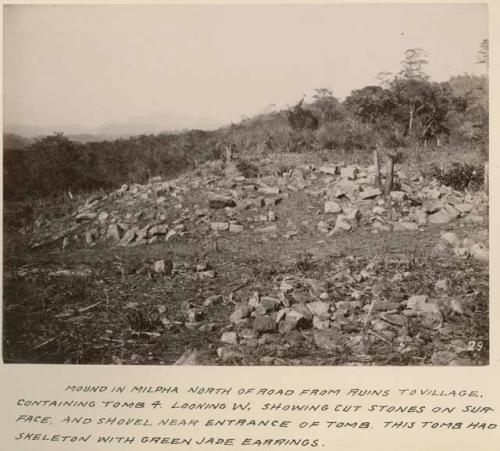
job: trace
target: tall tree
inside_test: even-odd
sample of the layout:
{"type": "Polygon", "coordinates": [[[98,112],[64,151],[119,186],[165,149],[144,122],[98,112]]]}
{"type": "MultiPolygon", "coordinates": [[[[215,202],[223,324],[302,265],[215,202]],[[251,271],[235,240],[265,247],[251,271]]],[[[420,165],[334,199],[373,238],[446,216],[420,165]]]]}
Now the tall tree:
{"type": "Polygon", "coordinates": [[[426,51],[420,48],[413,48],[405,51],[405,59],[401,62],[402,68],[400,74],[403,78],[410,79],[421,79],[425,80],[429,78],[427,74],[424,72],[423,67],[428,64],[428,55],[426,51]]]}
{"type": "Polygon", "coordinates": [[[489,39],[483,39],[480,45],[480,49],[477,56],[477,64],[485,64],[487,69],[489,68],[489,39]]]}
{"type": "Polygon", "coordinates": [[[326,122],[333,121],[340,118],[342,114],[341,115],[340,106],[338,100],[334,97],[333,92],[330,88],[317,88],[313,97],[314,101],[314,105],[319,111],[321,118],[321,122],[326,122]]]}

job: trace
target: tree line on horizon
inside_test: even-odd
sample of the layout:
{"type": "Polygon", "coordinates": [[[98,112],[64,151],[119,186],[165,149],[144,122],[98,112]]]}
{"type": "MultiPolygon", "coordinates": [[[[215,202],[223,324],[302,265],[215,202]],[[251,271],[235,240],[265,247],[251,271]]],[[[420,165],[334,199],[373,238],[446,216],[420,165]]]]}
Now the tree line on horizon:
{"type": "MultiPolygon", "coordinates": [[[[402,149],[407,153],[422,148],[450,146],[488,150],[488,77],[467,74],[454,76],[445,82],[433,82],[424,70],[429,58],[422,48],[406,50],[399,74],[381,72],[378,76],[379,84],[355,90],[341,102],[329,88],[317,88],[311,102],[307,103],[302,99],[295,105],[284,110],[265,113],[213,131],[192,130],[180,133],[164,133],[157,135],[144,135],[110,141],[80,143],[72,141],[59,132],[42,138],[21,148],[9,148],[4,137],[4,200],[15,201],[57,196],[69,191],[74,193],[116,188],[124,183],[141,183],[153,176],[173,177],[203,161],[220,158],[226,146],[232,146],[243,154],[259,154],[263,152],[299,152],[321,150],[348,152],[356,150],[367,151],[375,147],[402,149]]],[[[488,65],[488,39],[481,43],[477,64],[488,65]]]]}

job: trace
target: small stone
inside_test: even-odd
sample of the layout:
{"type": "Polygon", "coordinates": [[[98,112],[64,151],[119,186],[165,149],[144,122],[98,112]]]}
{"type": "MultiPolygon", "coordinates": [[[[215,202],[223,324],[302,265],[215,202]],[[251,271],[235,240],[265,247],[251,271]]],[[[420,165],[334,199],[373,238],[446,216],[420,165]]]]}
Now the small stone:
{"type": "Polygon", "coordinates": [[[264,201],[264,205],[267,206],[275,206],[279,204],[282,200],[281,196],[276,198],[265,198],[264,201]]]}
{"type": "Polygon", "coordinates": [[[335,225],[335,231],[350,231],[352,228],[351,224],[348,221],[346,216],[342,215],[338,215],[337,218],[335,225]]]}
{"type": "Polygon", "coordinates": [[[335,165],[323,165],[317,170],[322,173],[332,175],[336,175],[338,172],[338,167],[335,165]]]}
{"type": "Polygon", "coordinates": [[[441,291],[446,291],[448,288],[448,283],[446,279],[440,279],[434,285],[436,290],[441,291]]]}
{"type": "Polygon", "coordinates": [[[233,323],[237,323],[246,318],[250,316],[251,310],[249,306],[245,304],[239,304],[235,309],[233,313],[230,316],[230,321],[233,323]]]}
{"type": "Polygon", "coordinates": [[[309,309],[313,315],[317,317],[321,320],[328,320],[330,316],[330,304],[320,301],[314,301],[316,302],[311,302],[306,304],[309,309]]]}
{"type": "Polygon", "coordinates": [[[89,221],[94,219],[97,217],[97,213],[89,212],[83,212],[79,214],[75,217],[76,222],[80,222],[89,221]]]}
{"type": "Polygon", "coordinates": [[[228,207],[235,207],[236,203],[231,197],[219,195],[213,195],[209,200],[209,207],[213,209],[220,209],[228,207]]]}
{"type": "Polygon", "coordinates": [[[188,350],[183,353],[183,355],[173,364],[176,365],[181,365],[186,366],[195,365],[199,365],[199,361],[201,356],[200,352],[196,350],[188,350]]]}
{"type": "Polygon", "coordinates": [[[450,247],[457,247],[460,243],[460,241],[456,234],[452,232],[446,232],[442,234],[440,238],[442,242],[446,245],[450,247]]]}
{"type": "Polygon", "coordinates": [[[259,187],[258,190],[260,193],[272,195],[276,195],[280,194],[281,191],[279,187],[275,186],[271,187],[266,185],[263,185],[259,187]]]}
{"type": "Polygon", "coordinates": [[[119,246],[126,246],[128,245],[135,239],[136,235],[136,229],[129,229],[122,238],[120,242],[119,241],[119,246]]]}
{"type": "Polygon", "coordinates": [[[292,290],[290,294],[290,295],[294,302],[295,303],[306,303],[310,301],[310,295],[307,289],[297,288],[292,290]]]}
{"type": "Polygon", "coordinates": [[[330,323],[329,319],[327,319],[323,320],[316,316],[314,316],[313,319],[313,327],[314,329],[323,330],[327,329],[330,327],[330,323]]]}
{"type": "Polygon", "coordinates": [[[406,230],[411,231],[415,231],[419,230],[418,225],[417,223],[411,222],[401,222],[399,223],[395,223],[393,226],[393,230],[396,231],[404,231],[406,230]]]}
{"type": "Polygon", "coordinates": [[[336,202],[333,201],[329,201],[325,203],[324,208],[324,212],[326,213],[330,213],[337,214],[342,212],[342,207],[336,202]]]}
{"type": "Polygon", "coordinates": [[[165,241],[168,241],[175,236],[179,234],[174,230],[172,229],[170,230],[169,230],[165,237],[165,241]]]}
{"type": "Polygon", "coordinates": [[[450,365],[450,363],[458,356],[454,353],[449,351],[437,351],[435,352],[434,352],[430,360],[430,361],[433,365],[446,366],[450,365]]]}
{"type": "Polygon", "coordinates": [[[267,296],[263,296],[260,301],[259,305],[259,309],[263,311],[264,313],[268,313],[276,310],[280,307],[281,303],[280,300],[272,297],[267,296]]]}
{"type": "Polygon", "coordinates": [[[153,267],[154,272],[159,273],[165,273],[165,261],[163,260],[157,260],[159,261],[155,261],[153,267]]]}
{"type": "Polygon", "coordinates": [[[443,224],[447,223],[451,221],[451,217],[447,214],[445,210],[439,210],[439,211],[428,216],[429,223],[430,222],[434,224],[443,224]]]}
{"type": "Polygon", "coordinates": [[[427,327],[434,329],[439,327],[443,322],[444,318],[442,313],[440,309],[436,304],[431,303],[427,303],[422,305],[419,309],[418,314],[421,319],[422,323],[427,327]]]}
{"type": "Polygon", "coordinates": [[[294,284],[288,279],[286,279],[286,278],[282,280],[280,284],[280,291],[286,293],[290,292],[291,291],[295,288],[294,284]]]}
{"type": "Polygon", "coordinates": [[[109,218],[109,214],[105,211],[101,211],[103,212],[100,212],[97,219],[102,222],[107,220],[109,218]]]}
{"type": "Polygon", "coordinates": [[[276,220],[276,216],[274,212],[273,211],[269,211],[267,217],[268,221],[273,222],[277,221],[276,220]]]}
{"type": "Polygon", "coordinates": [[[256,232],[265,233],[277,233],[278,229],[279,228],[275,225],[271,225],[266,227],[260,228],[255,229],[256,232]]]}
{"type": "Polygon", "coordinates": [[[62,245],[62,249],[66,249],[69,246],[70,242],[70,238],[66,236],[67,237],[64,237],[62,245]]]}
{"type": "Polygon", "coordinates": [[[212,222],[211,225],[211,229],[214,231],[227,231],[230,229],[230,225],[229,222],[212,222]]]}
{"type": "Polygon", "coordinates": [[[257,336],[263,333],[271,333],[277,330],[277,326],[276,322],[271,316],[265,315],[259,315],[254,319],[253,326],[253,331],[257,336]]]}
{"type": "Polygon", "coordinates": [[[473,257],[482,262],[487,263],[488,263],[489,259],[489,253],[487,248],[481,243],[477,243],[470,248],[470,252],[473,257]]]}
{"type": "Polygon", "coordinates": [[[87,231],[85,234],[85,240],[87,244],[91,244],[94,243],[95,240],[97,235],[97,231],[93,229],[94,230],[87,231]]]}
{"type": "Polygon", "coordinates": [[[222,295],[212,295],[205,299],[204,303],[202,304],[206,307],[207,307],[218,304],[222,301],[222,295]]]}
{"type": "Polygon", "coordinates": [[[453,312],[458,314],[460,315],[464,315],[465,313],[465,309],[464,304],[462,300],[454,299],[452,299],[449,304],[450,308],[453,312]]]}
{"type": "Polygon", "coordinates": [[[318,221],[317,227],[318,231],[322,233],[327,233],[330,231],[330,227],[328,223],[324,221],[320,221],[319,223],[318,221]]]}
{"type": "Polygon", "coordinates": [[[365,200],[372,199],[382,194],[381,190],[376,188],[368,188],[364,190],[359,194],[360,199],[365,200]]]}
{"type": "Polygon", "coordinates": [[[404,201],[407,197],[407,194],[403,191],[391,191],[390,194],[391,199],[395,200],[396,202],[400,202],[404,201]]]}
{"type": "Polygon", "coordinates": [[[342,350],[343,346],[347,341],[347,339],[343,333],[339,331],[329,329],[331,330],[316,330],[314,333],[314,340],[317,347],[324,350],[331,352],[338,352],[342,350]]]}
{"type": "Polygon", "coordinates": [[[342,178],[345,178],[351,180],[355,180],[358,173],[359,173],[359,169],[353,166],[347,166],[349,167],[342,168],[340,174],[342,178]]]}
{"type": "Polygon", "coordinates": [[[409,298],[406,305],[408,309],[416,310],[420,310],[421,306],[428,302],[428,298],[429,299],[427,295],[414,295],[409,298]]]}
{"type": "Polygon", "coordinates": [[[234,349],[227,348],[223,347],[217,349],[217,353],[220,359],[225,363],[233,361],[237,361],[243,358],[244,356],[241,352],[234,349]]]}
{"type": "Polygon", "coordinates": [[[285,315],[283,319],[279,323],[279,333],[287,333],[297,328],[301,327],[306,327],[308,322],[302,314],[294,310],[288,310],[285,315]]]}
{"type": "Polygon", "coordinates": [[[242,225],[236,224],[231,224],[233,223],[229,224],[229,232],[234,233],[239,233],[243,232],[244,228],[242,225]]]}
{"type": "Polygon", "coordinates": [[[224,343],[231,345],[236,345],[238,342],[237,336],[236,332],[224,332],[221,337],[221,341],[224,343]]]}

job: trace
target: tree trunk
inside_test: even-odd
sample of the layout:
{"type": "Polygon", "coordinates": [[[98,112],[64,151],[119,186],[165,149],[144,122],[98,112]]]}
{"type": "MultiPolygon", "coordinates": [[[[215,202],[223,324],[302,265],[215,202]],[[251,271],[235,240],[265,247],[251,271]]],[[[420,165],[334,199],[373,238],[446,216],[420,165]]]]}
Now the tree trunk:
{"type": "Polygon", "coordinates": [[[374,168],[375,180],[375,187],[381,190],[382,190],[382,186],[380,173],[379,158],[378,149],[376,148],[373,153],[374,168]]]}
{"type": "Polygon", "coordinates": [[[486,194],[489,194],[489,163],[487,162],[485,162],[484,167],[484,190],[486,194]]]}
{"type": "Polygon", "coordinates": [[[410,108],[410,115],[408,129],[408,136],[410,140],[412,136],[412,130],[414,111],[414,106],[413,104],[410,108]]]}
{"type": "Polygon", "coordinates": [[[392,189],[393,182],[394,164],[394,157],[392,156],[388,156],[386,166],[386,176],[385,191],[385,195],[389,195],[392,189]]]}

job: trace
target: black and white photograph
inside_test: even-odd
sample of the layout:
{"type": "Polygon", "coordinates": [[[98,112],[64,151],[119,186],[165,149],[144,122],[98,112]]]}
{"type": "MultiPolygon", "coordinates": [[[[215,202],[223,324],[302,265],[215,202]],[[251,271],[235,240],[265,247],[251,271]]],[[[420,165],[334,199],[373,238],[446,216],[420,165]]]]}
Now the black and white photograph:
{"type": "Polygon", "coordinates": [[[361,4],[347,2],[334,4],[3,5],[3,213],[2,350],[5,364],[256,366],[489,366],[489,39],[487,3],[361,4]]]}

